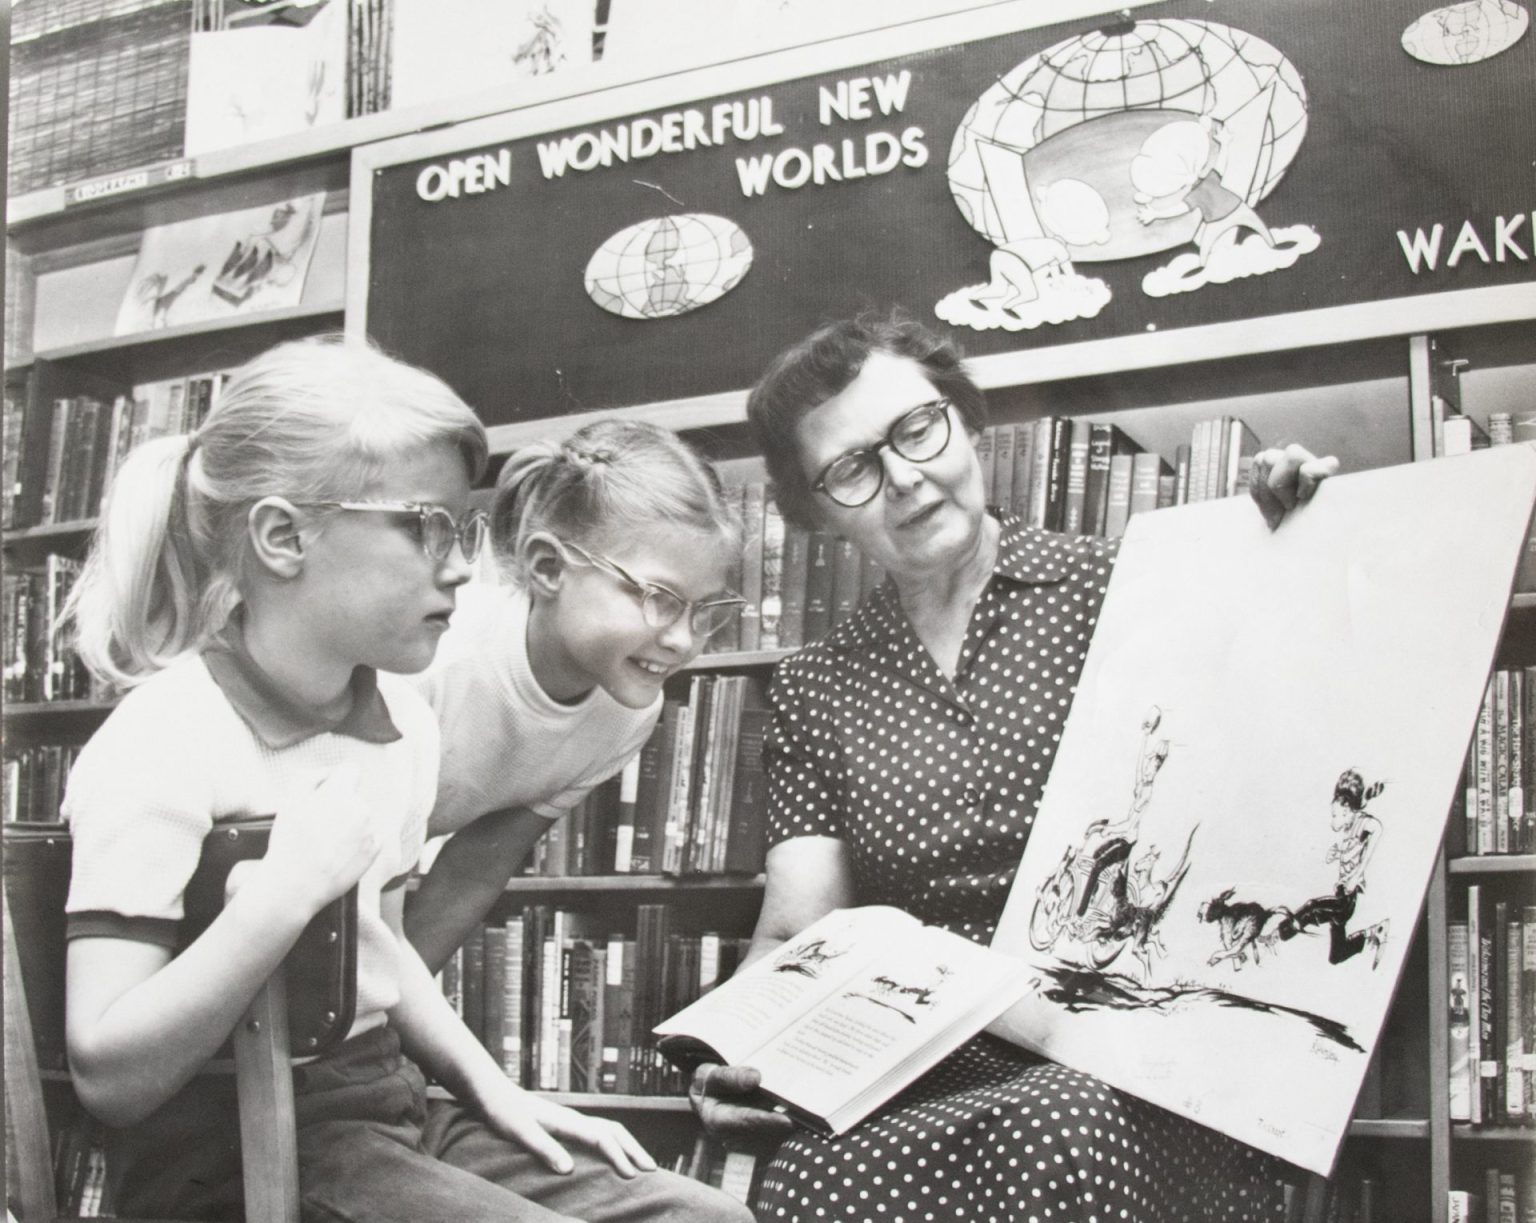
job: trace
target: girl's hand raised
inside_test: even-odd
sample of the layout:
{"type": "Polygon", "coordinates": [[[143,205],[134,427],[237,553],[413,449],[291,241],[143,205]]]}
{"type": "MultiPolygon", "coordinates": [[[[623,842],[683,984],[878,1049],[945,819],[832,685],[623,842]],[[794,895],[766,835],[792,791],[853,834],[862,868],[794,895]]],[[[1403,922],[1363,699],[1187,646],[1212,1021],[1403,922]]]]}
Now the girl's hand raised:
{"type": "Polygon", "coordinates": [[[299,800],[276,812],[267,853],[259,866],[287,896],[298,895],[308,912],[316,912],[357,883],[383,849],[373,817],[359,798],[357,767],[349,764],[335,769],[299,800]]]}

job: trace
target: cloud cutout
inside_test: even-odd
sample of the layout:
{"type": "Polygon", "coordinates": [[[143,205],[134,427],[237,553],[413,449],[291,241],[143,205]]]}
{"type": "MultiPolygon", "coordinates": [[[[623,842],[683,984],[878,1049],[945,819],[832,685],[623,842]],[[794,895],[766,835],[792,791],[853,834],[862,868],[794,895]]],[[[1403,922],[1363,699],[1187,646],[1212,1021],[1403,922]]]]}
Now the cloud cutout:
{"type": "Polygon", "coordinates": [[[1147,274],[1142,281],[1142,289],[1148,296],[1159,297],[1195,291],[1209,284],[1224,284],[1238,279],[1266,274],[1292,266],[1301,256],[1316,250],[1320,243],[1320,236],[1307,224],[1270,230],[1276,246],[1270,248],[1257,233],[1250,233],[1237,242],[1223,242],[1216,247],[1206,265],[1202,266],[1198,255],[1192,251],[1181,253],[1168,263],[1147,274]]]}

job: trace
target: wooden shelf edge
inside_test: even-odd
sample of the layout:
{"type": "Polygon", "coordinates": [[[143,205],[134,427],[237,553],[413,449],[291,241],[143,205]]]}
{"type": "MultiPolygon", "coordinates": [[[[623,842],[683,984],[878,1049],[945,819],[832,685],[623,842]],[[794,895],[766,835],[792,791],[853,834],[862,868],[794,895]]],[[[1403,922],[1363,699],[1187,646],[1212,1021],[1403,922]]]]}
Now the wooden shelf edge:
{"type": "Polygon", "coordinates": [[[3,710],[6,721],[19,718],[61,717],[71,715],[107,713],[116,707],[117,701],[63,700],[59,701],[5,703],[3,710]]]}
{"type": "Polygon", "coordinates": [[[597,876],[519,876],[509,881],[505,889],[506,893],[587,892],[653,892],[670,893],[693,891],[745,891],[762,889],[764,882],[764,875],[696,875],[678,876],[614,874],[597,876]]]}
{"type": "Polygon", "coordinates": [[[104,338],[36,352],[36,360],[59,361],[168,343],[188,338],[225,332],[234,332],[273,324],[334,315],[340,319],[345,309],[343,300],[337,299],[315,303],[228,317],[201,320],[159,330],[104,338]]]}
{"type": "Polygon", "coordinates": [[[733,651],[702,654],[683,666],[682,671],[704,671],[727,668],[773,665],[797,652],[799,647],[759,651],[733,651]]]}
{"type": "Polygon", "coordinates": [[[1528,1143],[1536,1142],[1536,1131],[1531,1128],[1507,1125],[1497,1126],[1474,1126],[1462,1123],[1451,1126],[1451,1136],[1454,1141],[1485,1142],[1499,1142],[1516,1141],[1528,1143]]]}
{"type": "Polygon", "coordinates": [[[1388,1139],[1426,1139],[1429,1135],[1429,1120],[1421,1118],[1356,1118],[1351,1121],[1348,1130],[1349,1137],[1388,1139]]]}
{"type": "Polygon", "coordinates": [[[6,546],[86,534],[94,530],[98,523],[95,517],[61,523],[52,523],[22,528],[6,529],[1,537],[6,546]]]}
{"type": "Polygon", "coordinates": [[[1536,854],[1497,854],[1469,856],[1451,859],[1448,864],[1449,873],[1453,875],[1476,875],[1502,873],[1527,873],[1536,872],[1536,854]]]}
{"type": "MultiPolygon", "coordinates": [[[[578,1109],[631,1110],[637,1111],[691,1113],[691,1107],[686,1097],[672,1096],[637,1096],[612,1094],[538,1091],[533,1093],[543,1098],[578,1109]]],[[[445,1088],[437,1085],[428,1085],[428,1098],[443,1100],[454,1098],[445,1088]]]]}

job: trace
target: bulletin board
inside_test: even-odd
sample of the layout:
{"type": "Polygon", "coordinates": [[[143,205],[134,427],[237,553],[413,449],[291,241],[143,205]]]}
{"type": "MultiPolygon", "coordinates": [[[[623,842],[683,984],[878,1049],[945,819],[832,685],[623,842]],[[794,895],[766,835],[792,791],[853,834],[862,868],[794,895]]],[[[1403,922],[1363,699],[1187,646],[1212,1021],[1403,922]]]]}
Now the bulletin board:
{"type": "Polygon", "coordinates": [[[726,419],[771,357],[818,323],[865,308],[898,305],[956,337],[976,368],[1016,381],[1161,363],[1171,346],[1193,356],[1230,355],[1262,341],[1291,346],[1536,316],[1536,43],[1527,0],[1474,0],[1431,11],[1431,0],[1221,0],[1105,6],[1093,1],[1050,5],[1008,3],[715,67],[552,96],[500,115],[356,150],[353,169],[353,242],[368,252],[349,269],[348,329],[446,377],[492,426],[532,424],[638,404],[714,403],[726,419]]]}

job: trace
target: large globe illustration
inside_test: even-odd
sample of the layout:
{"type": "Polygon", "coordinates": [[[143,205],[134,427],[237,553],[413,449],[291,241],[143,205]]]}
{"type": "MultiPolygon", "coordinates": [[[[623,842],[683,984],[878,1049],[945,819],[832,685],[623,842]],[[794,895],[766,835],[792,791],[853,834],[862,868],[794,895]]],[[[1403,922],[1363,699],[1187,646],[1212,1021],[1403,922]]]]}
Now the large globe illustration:
{"type": "Polygon", "coordinates": [[[1044,235],[1063,238],[1074,260],[1116,260],[1166,250],[1189,241],[1200,218],[1194,210],[1150,222],[1140,217],[1130,166],[1158,131],[1189,127],[1193,118],[1209,128],[1221,184],[1251,206],[1273,191],[1302,143],[1306,128],[1306,94],[1300,75],[1280,51],[1258,38],[1212,21],[1172,19],[1127,22],[1060,42],[1017,65],[979,96],[955,130],[947,171],[953,198],[967,222],[996,245],[1044,235]],[[1107,213],[1107,226],[1095,225],[1091,239],[1073,219],[1086,192],[1098,195],[1094,214],[1107,213]]]}
{"type": "Polygon", "coordinates": [[[713,214],[695,213],[657,217],[627,227],[608,238],[592,255],[585,270],[585,288],[592,300],[604,309],[626,318],[653,319],[679,315],[713,302],[738,284],[751,265],[754,250],[744,232],[731,220],[713,214]]]}

